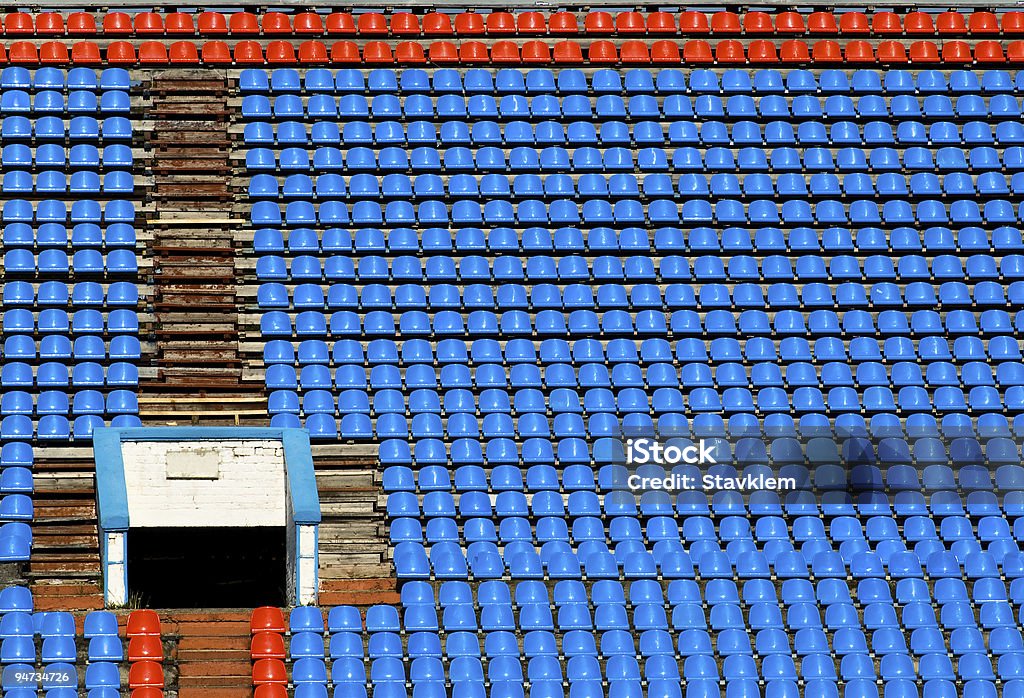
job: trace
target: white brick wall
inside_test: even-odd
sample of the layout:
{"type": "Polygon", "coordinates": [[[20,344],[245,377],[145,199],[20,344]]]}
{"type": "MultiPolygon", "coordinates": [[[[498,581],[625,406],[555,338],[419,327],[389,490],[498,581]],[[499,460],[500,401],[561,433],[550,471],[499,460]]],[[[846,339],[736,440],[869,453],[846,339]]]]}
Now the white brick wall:
{"type": "Polygon", "coordinates": [[[283,448],[280,441],[253,440],[220,442],[200,441],[178,442],[122,442],[122,453],[125,469],[130,522],[131,527],[216,526],[286,526],[286,474],[283,448]],[[179,459],[191,457],[196,460],[198,477],[178,478],[192,470],[179,459]],[[210,462],[219,460],[216,479],[210,479],[210,462]],[[169,460],[173,477],[168,479],[169,460]]]}

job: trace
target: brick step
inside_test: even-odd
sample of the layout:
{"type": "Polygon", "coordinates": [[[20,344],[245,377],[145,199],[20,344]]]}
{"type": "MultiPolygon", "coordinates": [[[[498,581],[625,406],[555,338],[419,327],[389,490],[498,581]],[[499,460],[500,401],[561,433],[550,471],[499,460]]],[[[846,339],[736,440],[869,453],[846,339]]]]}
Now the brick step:
{"type": "MultiPolygon", "coordinates": [[[[208,636],[202,637],[190,634],[191,635],[181,636],[178,642],[178,650],[179,656],[187,652],[197,652],[234,651],[238,650],[240,642],[236,636],[208,636]]],[[[246,627],[243,632],[248,633],[248,627],[246,627]]]]}
{"type": "MultiPolygon", "coordinates": [[[[213,649],[204,648],[182,649],[180,643],[176,653],[176,658],[180,667],[191,667],[195,665],[203,665],[207,663],[242,663],[247,665],[250,661],[250,648],[241,649],[235,648],[213,649]]],[[[203,638],[207,640],[216,641],[216,638],[203,638]]],[[[191,670],[185,673],[193,674],[191,670]]]]}
{"type": "Polygon", "coordinates": [[[230,687],[200,688],[195,687],[179,688],[176,698],[252,698],[253,692],[251,688],[234,688],[230,687]]]}

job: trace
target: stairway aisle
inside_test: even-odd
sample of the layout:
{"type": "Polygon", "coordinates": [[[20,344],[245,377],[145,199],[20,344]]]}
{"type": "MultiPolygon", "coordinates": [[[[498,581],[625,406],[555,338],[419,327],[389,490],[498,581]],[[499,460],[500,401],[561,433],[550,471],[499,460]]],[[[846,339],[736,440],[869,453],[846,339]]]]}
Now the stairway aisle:
{"type": "Polygon", "coordinates": [[[249,620],[250,612],[240,610],[218,611],[202,611],[172,610],[161,612],[161,620],[165,635],[173,639],[168,663],[166,693],[179,698],[251,698],[253,693],[251,676],[249,620]]]}

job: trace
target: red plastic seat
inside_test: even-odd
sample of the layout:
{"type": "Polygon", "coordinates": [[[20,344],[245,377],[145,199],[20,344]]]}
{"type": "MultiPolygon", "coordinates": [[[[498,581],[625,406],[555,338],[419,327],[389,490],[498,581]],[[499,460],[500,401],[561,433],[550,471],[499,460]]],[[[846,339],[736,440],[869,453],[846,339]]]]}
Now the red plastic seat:
{"type": "Polygon", "coordinates": [[[168,55],[169,59],[172,64],[198,64],[200,61],[198,49],[193,41],[179,41],[171,44],[168,48],[168,55]]]}
{"type": "Polygon", "coordinates": [[[551,54],[549,46],[544,41],[535,40],[524,42],[522,49],[522,62],[532,64],[547,64],[551,62],[551,54]]]}
{"type": "Polygon", "coordinates": [[[259,33],[259,25],[257,15],[247,12],[239,12],[230,14],[228,24],[231,35],[253,35],[259,33]]]}
{"type": "Polygon", "coordinates": [[[76,64],[86,64],[91,65],[100,63],[102,59],[99,48],[95,43],[88,41],[79,41],[72,46],[71,53],[72,62],[76,64]]]}
{"type": "Polygon", "coordinates": [[[272,64],[294,64],[296,61],[296,56],[293,45],[289,41],[279,40],[268,42],[266,49],[266,62],[272,64]]]}
{"type": "Polygon", "coordinates": [[[690,40],[683,46],[682,61],[688,64],[710,64],[714,62],[714,56],[710,44],[704,40],[690,40]]]}
{"type": "Polygon", "coordinates": [[[968,22],[969,32],[972,34],[998,34],[1000,30],[999,22],[997,16],[991,12],[980,12],[976,11],[971,14],[968,22]]]}
{"type": "Polygon", "coordinates": [[[614,43],[607,40],[598,40],[591,43],[588,49],[588,61],[592,64],[614,64],[618,62],[618,52],[614,43]]]}
{"type": "Polygon", "coordinates": [[[935,27],[933,22],[931,16],[923,12],[915,11],[907,14],[904,18],[904,29],[907,34],[935,34],[935,27]]]}
{"type": "Polygon", "coordinates": [[[552,14],[549,18],[549,27],[552,34],[577,34],[579,30],[578,20],[573,13],[563,11],[552,14]]]}
{"type": "Polygon", "coordinates": [[[614,33],[615,26],[614,21],[610,13],[602,11],[592,11],[587,14],[584,20],[584,31],[589,34],[606,35],[614,33]]]}
{"type": "Polygon", "coordinates": [[[197,21],[198,30],[201,35],[218,35],[228,33],[228,29],[226,19],[223,14],[216,12],[211,12],[207,11],[200,14],[197,21]]]}
{"type": "Polygon", "coordinates": [[[877,57],[880,63],[891,64],[906,63],[908,59],[905,47],[903,43],[898,41],[888,40],[879,43],[877,49],[877,57]]]}
{"type": "Polygon", "coordinates": [[[486,30],[488,34],[506,35],[511,34],[515,34],[517,30],[515,17],[510,12],[492,12],[486,16],[486,30]]]}
{"type": "Polygon", "coordinates": [[[301,43],[298,50],[298,61],[302,64],[323,64],[328,62],[328,55],[326,46],[323,42],[316,40],[308,40],[301,43]]]}
{"type": "Polygon", "coordinates": [[[935,43],[931,41],[915,41],[910,45],[909,54],[910,61],[914,63],[938,63],[940,60],[938,49],[935,43]]]}
{"type": "Polygon", "coordinates": [[[739,16],[732,12],[723,11],[717,12],[711,17],[711,31],[716,34],[738,34],[742,32],[739,16]]]}
{"type": "Polygon", "coordinates": [[[646,23],[643,15],[639,12],[633,11],[621,12],[616,16],[615,22],[616,32],[622,34],[632,34],[645,33],[647,29],[646,23]]]}
{"type": "Polygon", "coordinates": [[[935,20],[936,27],[939,34],[954,35],[963,35],[967,33],[967,25],[964,15],[959,12],[951,11],[947,11],[938,15],[935,20]]]}
{"type": "Polygon", "coordinates": [[[695,11],[685,11],[680,14],[679,23],[679,28],[682,33],[687,34],[699,34],[701,35],[710,33],[710,27],[707,16],[704,13],[695,11]]]}
{"type": "Polygon", "coordinates": [[[305,12],[295,15],[293,24],[295,33],[299,34],[308,35],[314,34],[317,35],[324,33],[324,27],[322,19],[317,13],[311,12],[305,12]]]}
{"type": "Polygon", "coordinates": [[[558,64],[579,64],[583,62],[583,55],[581,46],[578,42],[571,40],[565,40],[555,44],[552,53],[554,62],[558,64]]]}
{"type": "Polygon", "coordinates": [[[64,43],[57,41],[49,41],[41,44],[39,48],[39,60],[41,64],[48,65],[66,65],[69,61],[69,52],[67,47],[64,43]]]}
{"type": "Polygon", "coordinates": [[[779,58],[784,63],[805,63],[810,61],[810,52],[806,42],[796,39],[784,41],[779,48],[779,58]]]}
{"type": "Polygon", "coordinates": [[[452,22],[448,15],[443,13],[431,12],[423,16],[423,33],[427,35],[451,35],[453,32],[452,22]]]}
{"type": "Polygon", "coordinates": [[[455,21],[455,30],[458,35],[481,35],[485,33],[484,21],[482,15],[475,13],[464,13],[457,14],[455,21]]]}
{"type": "Polygon", "coordinates": [[[67,20],[67,32],[72,35],[87,34],[95,34],[97,30],[95,20],[91,14],[83,12],[75,12],[68,15],[67,20]]]}
{"type": "Polygon", "coordinates": [[[812,50],[812,55],[814,63],[841,63],[844,59],[841,48],[838,42],[833,40],[821,40],[814,43],[812,50]]]}
{"type": "Polygon", "coordinates": [[[374,36],[386,36],[388,33],[387,19],[382,13],[370,13],[359,15],[357,25],[359,35],[374,36]]]}
{"type": "Polygon", "coordinates": [[[664,40],[658,40],[651,45],[650,52],[651,62],[657,64],[665,64],[678,65],[681,61],[681,55],[679,47],[674,41],[664,40]]]}
{"type": "Polygon", "coordinates": [[[750,62],[759,64],[774,63],[778,63],[778,57],[775,45],[770,41],[761,39],[750,42],[748,49],[748,58],[750,62]]]}
{"type": "Polygon", "coordinates": [[[872,18],[872,32],[879,35],[895,35],[902,34],[903,31],[899,16],[892,12],[876,12],[872,18]]]}
{"type": "Polygon", "coordinates": [[[941,54],[942,56],[942,62],[948,63],[969,64],[973,62],[973,58],[970,46],[966,41],[948,41],[943,45],[941,54]]]}
{"type": "Polygon", "coordinates": [[[518,64],[521,60],[517,44],[512,41],[505,40],[495,42],[491,48],[491,62],[498,64],[518,64]]]}
{"type": "Polygon", "coordinates": [[[737,40],[724,40],[717,43],[715,50],[715,59],[718,63],[727,64],[741,64],[747,62],[742,43],[737,40]]]}
{"type": "Polygon", "coordinates": [[[388,44],[382,41],[368,41],[363,48],[363,58],[364,62],[372,64],[390,64],[394,62],[394,57],[388,44]]]}
{"type": "Polygon", "coordinates": [[[422,44],[417,41],[402,41],[397,44],[395,48],[395,60],[400,63],[409,64],[421,64],[426,62],[426,58],[424,52],[422,44]]]}
{"type": "Polygon", "coordinates": [[[746,13],[743,20],[744,31],[748,34],[772,34],[774,29],[770,15],[764,12],[752,11],[746,13]]]}
{"type": "Polygon", "coordinates": [[[1017,40],[1010,43],[1006,49],[1006,57],[1007,61],[1016,64],[1024,63],[1024,41],[1017,40]]]}
{"type": "Polygon", "coordinates": [[[478,41],[468,41],[462,43],[459,48],[459,62],[467,64],[485,64],[489,62],[490,56],[485,43],[478,41]]]}
{"type": "Polygon", "coordinates": [[[1014,11],[1005,13],[1002,18],[1002,29],[1004,34],[1019,34],[1024,33],[1024,13],[1014,11]]]}
{"type": "Polygon", "coordinates": [[[268,684],[287,684],[287,672],[283,661],[275,659],[260,659],[253,663],[252,672],[252,677],[253,683],[257,685],[268,684]]]}
{"type": "Polygon", "coordinates": [[[266,684],[256,687],[252,698],[288,698],[288,691],[286,687],[278,684],[266,684]]]}
{"type": "Polygon", "coordinates": [[[103,30],[104,34],[122,35],[130,34],[134,31],[131,18],[127,13],[121,12],[111,12],[106,15],[103,20],[103,30]]]}
{"type": "MultiPolygon", "coordinates": [[[[332,63],[341,64],[359,64],[362,59],[357,44],[352,41],[338,41],[332,45],[330,59],[332,63]]],[[[266,630],[276,630],[276,628],[267,627],[266,630]]],[[[283,617],[281,626],[283,628],[283,617]]]]}
{"type": "Polygon", "coordinates": [[[230,50],[228,46],[225,42],[217,40],[218,41],[210,41],[203,44],[201,56],[203,63],[212,64],[232,64],[232,58],[230,50]]]}
{"type": "Polygon", "coordinates": [[[35,33],[36,29],[31,14],[20,12],[8,13],[4,19],[4,27],[6,35],[31,35],[35,33]]]}
{"type": "Polygon", "coordinates": [[[815,12],[808,15],[807,24],[809,32],[813,34],[829,34],[827,35],[837,34],[839,30],[834,14],[830,12],[815,12]]]}
{"type": "Polygon", "coordinates": [[[150,660],[160,662],[163,658],[163,649],[161,640],[159,636],[147,635],[139,635],[131,638],[128,644],[128,662],[136,662],[150,660]]]}
{"type": "Polygon", "coordinates": [[[796,12],[788,11],[783,12],[776,16],[775,23],[776,32],[782,34],[803,34],[806,30],[803,16],[796,12]]]}
{"type": "Polygon", "coordinates": [[[106,52],[106,59],[107,63],[116,64],[134,64],[136,61],[136,55],[134,45],[126,41],[115,41],[108,44],[106,52]]]}
{"type": "Polygon", "coordinates": [[[870,43],[864,40],[852,40],[846,44],[844,55],[845,62],[856,63],[874,63],[876,59],[874,51],[870,43]]]}
{"type": "Polygon", "coordinates": [[[866,34],[870,33],[870,28],[866,14],[858,12],[848,12],[840,15],[839,22],[839,31],[843,34],[866,34]]]}
{"type": "Polygon", "coordinates": [[[674,14],[666,12],[652,12],[647,15],[646,22],[646,32],[652,34],[675,34],[677,30],[674,14]]]}
{"type": "Polygon", "coordinates": [[[260,64],[264,63],[263,53],[259,43],[251,40],[237,42],[234,46],[233,53],[235,64],[260,64]]]}
{"type": "Polygon", "coordinates": [[[135,32],[138,34],[163,34],[165,30],[163,16],[153,12],[144,12],[136,15],[134,19],[135,32]]]}
{"type": "Polygon", "coordinates": [[[179,12],[168,14],[165,18],[165,29],[168,34],[193,34],[197,31],[191,14],[179,12]]]}
{"type": "Polygon", "coordinates": [[[974,47],[974,58],[978,63],[993,64],[1000,64],[1005,62],[1005,56],[1003,52],[1002,45],[997,41],[986,40],[976,43],[974,47]]]}
{"type": "Polygon", "coordinates": [[[133,690],[130,698],[163,698],[164,696],[162,689],[154,687],[141,687],[133,690]]]}
{"type": "Polygon", "coordinates": [[[262,30],[265,35],[284,35],[292,33],[291,23],[289,17],[283,13],[271,11],[264,14],[262,18],[262,30]]]}
{"type": "Polygon", "coordinates": [[[428,55],[429,61],[433,63],[447,64],[456,63],[459,61],[458,49],[454,43],[446,41],[438,41],[432,43],[429,48],[428,55]]]}
{"type": "Polygon", "coordinates": [[[166,47],[163,43],[156,41],[149,41],[142,43],[139,47],[139,62],[143,64],[166,64],[169,60],[166,47]]]}
{"type": "Polygon", "coordinates": [[[342,35],[354,35],[356,31],[355,23],[350,13],[336,12],[328,15],[326,23],[326,31],[329,34],[342,35]]]}
{"type": "Polygon", "coordinates": [[[627,41],[623,42],[619,49],[621,62],[631,64],[650,64],[651,58],[646,43],[634,40],[635,41],[627,41]]]}
{"type": "Polygon", "coordinates": [[[392,15],[390,23],[391,33],[397,36],[418,36],[421,32],[419,20],[415,14],[407,12],[400,12],[392,15]]]}
{"type": "Polygon", "coordinates": [[[129,683],[129,687],[133,689],[143,687],[163,688],[164,683],[162,667],[159,663],[152,661],[141,661],[130,664],[128,679],[129,683]]]}
{"type": "Polygon", "coordinates": [[[541,35],[547,33],[547,24],[544,13],[532,11],[520,13],[517,17],[517,25],[518,33],[524,35],[541,35]]]}
{"type": "Polygon", "coordinates": [[[65,28],[63,16],[55,12],[44,12],[36,15],[36,33],[43,35],[61,35],[65,33],[65,28]]]}

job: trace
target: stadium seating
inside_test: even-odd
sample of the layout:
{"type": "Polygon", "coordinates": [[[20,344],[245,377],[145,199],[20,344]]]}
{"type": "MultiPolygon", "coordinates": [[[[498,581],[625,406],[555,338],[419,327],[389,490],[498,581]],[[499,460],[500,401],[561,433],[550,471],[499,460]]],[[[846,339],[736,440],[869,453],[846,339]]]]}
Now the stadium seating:
{"type": "Polygon", "coordinates": [[[957,682],[990,693],[1016,679],[1020,639],[1010,587],[1023,572],[1015,531],[1021,481],[1020,219],[1020,107],[1014,74],[997,64],[1018,49],[1004,42],[1009,14],[594,13],[292,17],[292,31],[350,37],[309,61],[267,44],[264,61],[296,64],[242,70],[238,81],[253,234],[253,265],[272,425],[305,427],[314,440],[374,443],[378,449],[401,606],[322,609],[296,609],[289,619],[265,608],[253,616],[253,678],[265,696],[307,693],[511,695],[641,696],[722,695],[826,695],[945,695],[957,682]],[[642,466],[636,473],[652,480],[790,477],[790,490],[743,492],[728,487],[632,492],[621,439],[640,435],[710,442],[717,465],[642,466]],[[421,55],[378,44],[381,37],[422,42],[421,55]],[[435,69],[391,68],[426,55],[435,69]]]}

